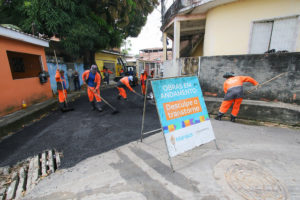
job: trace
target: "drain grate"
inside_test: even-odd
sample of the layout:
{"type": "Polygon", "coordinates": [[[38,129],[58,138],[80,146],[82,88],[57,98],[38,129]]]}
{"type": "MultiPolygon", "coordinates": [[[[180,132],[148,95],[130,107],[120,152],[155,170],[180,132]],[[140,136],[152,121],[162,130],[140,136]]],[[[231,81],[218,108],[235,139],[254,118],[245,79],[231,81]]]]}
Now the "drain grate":
{"type": "Polygon", "coordinates": [[[32,190],[35,186],[42,178],[47,176],[52,173],[53,173],[60,167],[62,154],[54,150],[47,150],[40,154],[33,157],[20,162],[12,167],[4,167],[0,168],[0,200],[10,199],[19,199],[32,190]]]}

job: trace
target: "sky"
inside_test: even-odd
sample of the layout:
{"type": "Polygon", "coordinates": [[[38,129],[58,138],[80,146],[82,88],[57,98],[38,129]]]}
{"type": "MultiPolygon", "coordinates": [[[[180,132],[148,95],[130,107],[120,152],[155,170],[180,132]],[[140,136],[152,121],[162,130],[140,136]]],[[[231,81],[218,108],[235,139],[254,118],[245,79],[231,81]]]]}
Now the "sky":
{"type": "MultiPolygon", "coordinates": [[[[160,31],[161,23],[161,18],[160,5],[155,8],[153,12],[149,15],[148,16],[146,24],[142,29],[141,33],[135,38],[131,37],[127,38],[127,41],[130,40],[132,45],[131,47],[131,51],[129,51],[129,55],[134,55],[139,54],[139,50],[141,49],[159,47],[163,47],[162,40],[162,32],[160,31]]],[[[171,44],[172,47],[170,40],[169,39],[169,44],[168,48],[171,44]]]]}

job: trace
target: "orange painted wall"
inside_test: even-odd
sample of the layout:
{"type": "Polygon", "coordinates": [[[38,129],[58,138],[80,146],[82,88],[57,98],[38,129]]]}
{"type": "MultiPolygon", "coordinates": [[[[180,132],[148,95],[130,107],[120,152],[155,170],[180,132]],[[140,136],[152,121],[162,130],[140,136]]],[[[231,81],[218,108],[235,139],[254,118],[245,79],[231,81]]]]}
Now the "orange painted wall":
{"type": "Polygon", "coordinates": [[[26,104],[29,105],[46,100],[52,97],[52,92],[49,79],[48,78],[48,82],[42,85],[40,82],[38,77],[19,79],[13,80],[11,71],[6,51],[13,51],[17,52],[33,54],[42,56],[42,60],[45,71],[48,71],[45,54],[44,48],[39,46],[3,37],[0,36],[0,100],[0,116],[16,111],[21,109],[22,101],[25,100],[26,104]]]}

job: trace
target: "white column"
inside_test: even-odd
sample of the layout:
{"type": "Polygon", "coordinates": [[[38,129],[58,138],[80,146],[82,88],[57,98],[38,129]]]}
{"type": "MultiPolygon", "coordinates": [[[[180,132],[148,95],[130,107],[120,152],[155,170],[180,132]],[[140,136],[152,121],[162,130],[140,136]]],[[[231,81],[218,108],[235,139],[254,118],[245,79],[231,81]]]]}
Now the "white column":
{"type": "Polygon", "coordinates": [[[173,61],[174,61],[180,57],[180,21],[179,21],[175,19],[174,24],[174,38],[173,45],[174,43],[173,48],[173,61]]]}
{"type": "Polygon", "coordinates": [[[164,31],[163,36],[163,57],[162,61],[164,61],[168,59],[167,56],[167,41],[166,43],[167,37],[167,35],[164,31]]]}

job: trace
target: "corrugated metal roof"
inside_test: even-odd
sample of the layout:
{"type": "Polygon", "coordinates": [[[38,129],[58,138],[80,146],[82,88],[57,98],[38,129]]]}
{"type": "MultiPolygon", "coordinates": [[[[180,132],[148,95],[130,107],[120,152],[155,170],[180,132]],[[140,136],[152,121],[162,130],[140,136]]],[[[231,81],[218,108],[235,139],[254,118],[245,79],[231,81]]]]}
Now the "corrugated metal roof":
{"type": "MultiPolygon", "coordinates": [[[[153,50],[158,51],[163,51],[163,48],[161,47],[158,47],[154,48],[149,48],[139,50],[141,51],[155,51],[153,50]]],[[[172,50],[172,48],[167,48],[167,52],[168,51],[172,50]]]]}
{"type": "Polygon", "coordinates": [[[40,46],[45,47],[49,47],[49,40],[39,37],[29,34],[13,28],[1,26],[0,24],[0,36],[16,40],[31,44],[40,46]]]}
{"type": "Polygon", "coordinates": [[[41,37],[40,37],[30,34],[24,32],[13,28],[0,25],[0,27],[13,31],[18,32],[18,33],[26,35],[37,39],[43,40],[48,42],[51,40],[49,39],[45,39],[41,37]]]}
{"type": "Polygon", "coordinates": [[[100,52],[114,55],[123,56],[123,54],[117,52],[106,50],[101,50],[100,52]]]}

